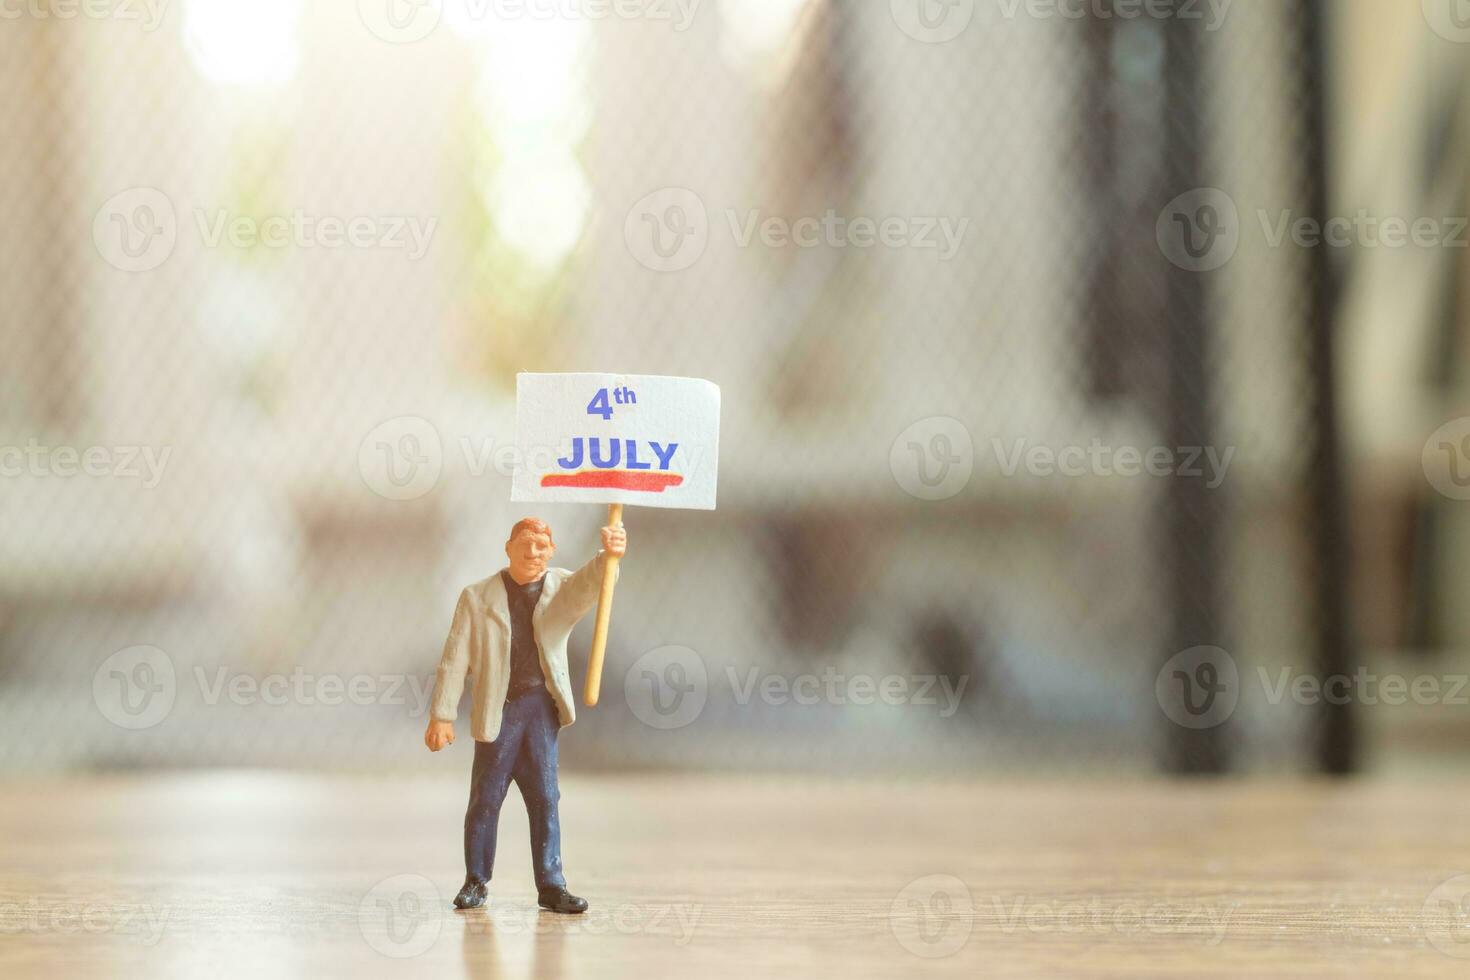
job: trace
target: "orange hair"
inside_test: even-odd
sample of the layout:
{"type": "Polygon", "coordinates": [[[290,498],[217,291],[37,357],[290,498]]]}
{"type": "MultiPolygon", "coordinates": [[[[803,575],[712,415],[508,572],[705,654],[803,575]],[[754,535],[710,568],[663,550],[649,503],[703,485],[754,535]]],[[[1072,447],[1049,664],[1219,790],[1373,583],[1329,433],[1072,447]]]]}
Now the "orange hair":
{"type": "MultiPolygon", "coordinates": [[[[507,540],[507,545],[521,533],[527,531],[538,534],[545,534],[549,539],[553,538],[550,526],[544,521],[535,517],[525,517],[514,525],[507,540]]],[[[554,539],[552,542],[554,547],[554,539]]]]}

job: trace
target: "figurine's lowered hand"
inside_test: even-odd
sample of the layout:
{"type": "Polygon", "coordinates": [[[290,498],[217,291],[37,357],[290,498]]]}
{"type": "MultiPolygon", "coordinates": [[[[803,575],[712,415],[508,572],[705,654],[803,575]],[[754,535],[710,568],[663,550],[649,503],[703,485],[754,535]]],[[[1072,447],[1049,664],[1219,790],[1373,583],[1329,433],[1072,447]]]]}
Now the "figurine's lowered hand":
{"type": "Polygon", "coordinates": [[[435,720],[431,719],[425,734],[424,741],[430,751],[437,752],[454,741],[453,723],[435,720]]]}
{"type": "Polygon", "coordinates": [[[620,558],[626,553],[627,536],[624,527],[620,524],[601,528],[602,549],[610,556],[620,558]]]}

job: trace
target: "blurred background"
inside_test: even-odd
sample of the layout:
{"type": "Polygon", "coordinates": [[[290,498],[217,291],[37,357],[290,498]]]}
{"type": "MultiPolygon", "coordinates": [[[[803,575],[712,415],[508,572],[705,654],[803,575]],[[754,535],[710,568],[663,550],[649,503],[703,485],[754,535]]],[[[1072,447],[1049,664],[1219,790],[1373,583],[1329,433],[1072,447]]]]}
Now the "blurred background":
{"type": "MultiPolygon", "coordinates": [[[[916,772],[1437,772],[1465,766],[1469,694],[1470,382],[1465,369],[1470,3],[1363,0],[891,0],[341,0],[14,0],[0,14],[0,770],[34,772],[221,765],[361,770],[426,767],[424,704],[459,589],[501,568],[506,530],[529,509],[508,503],[516,371],[603,371],[707,377],[724,392],[718,511],[631,510],[602,700],[561,737],[566,767],[916,772]]],[[[594,554],[601,507],[534,507],[555,529],[559,564],[575,568],[594,554]]],[[[573,680],[583,677],[590,622],[572,638],[573,680]]]]}

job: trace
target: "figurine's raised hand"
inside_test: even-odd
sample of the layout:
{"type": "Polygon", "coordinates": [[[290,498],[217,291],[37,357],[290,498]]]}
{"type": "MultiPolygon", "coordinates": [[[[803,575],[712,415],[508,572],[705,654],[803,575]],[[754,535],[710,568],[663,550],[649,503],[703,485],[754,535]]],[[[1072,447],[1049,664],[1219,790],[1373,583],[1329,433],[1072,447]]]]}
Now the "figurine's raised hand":
{"type": "Polygon", "coordinates": [[[601,527],[602,548],[611,556],[620,558],[625,554],[627,538],[625,529],[620,525],[601,527]]]}
{"type": "Polygon", "coordinates": [[[437,752],[454,741],[453,723],[430,719],[425,735],[424,740],[427,747],[432,751],[437,752]]]}

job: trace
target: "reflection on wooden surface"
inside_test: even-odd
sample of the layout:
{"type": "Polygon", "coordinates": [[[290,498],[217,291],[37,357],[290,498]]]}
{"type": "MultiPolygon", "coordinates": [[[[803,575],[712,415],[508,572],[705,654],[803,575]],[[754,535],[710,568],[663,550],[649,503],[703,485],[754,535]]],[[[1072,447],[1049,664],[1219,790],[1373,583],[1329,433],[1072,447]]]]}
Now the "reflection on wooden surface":
{"type": "Polygon", "coordinates": [[[568,883],[593,903],[587,917],[556,917],[535,909],[523,810],[507,805],[491,906],[472,913],[453,913],[448,904],[462,877],[459,835],[468,775],[400,780],[241,772],[9,783],[0,788],[0,971],[6,976],[460,976],[468,977],[1057,975],[1074,976],[1463,976],[1470,952],[1462,893],[1470,884],[1470,795],[1463,786],[1354,783],[869,783],[725,776],[568,778],[562,804],[568,883]]]}

